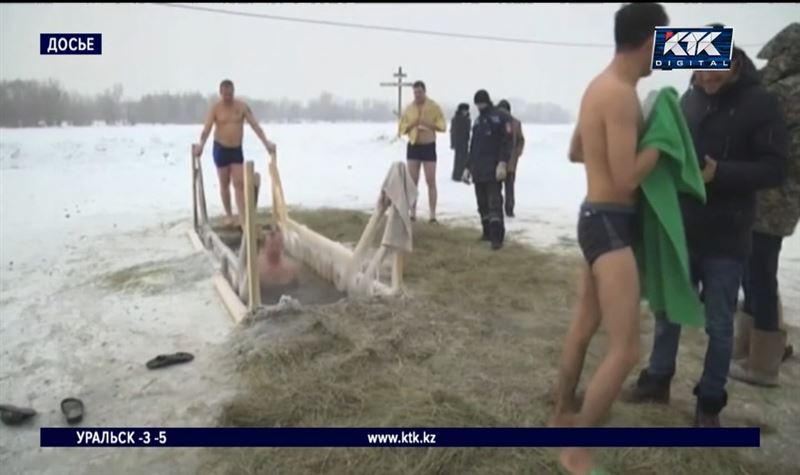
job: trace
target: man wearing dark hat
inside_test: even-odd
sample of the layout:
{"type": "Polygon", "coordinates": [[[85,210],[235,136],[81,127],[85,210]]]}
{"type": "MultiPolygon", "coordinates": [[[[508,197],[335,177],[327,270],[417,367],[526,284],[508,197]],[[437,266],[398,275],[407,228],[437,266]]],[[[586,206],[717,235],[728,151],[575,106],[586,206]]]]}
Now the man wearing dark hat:
{"type": "Polygon", "coordinates": [[[483,230],[482,240],[490,240],[493,251],[502,248],[505,233],[501,187],[501,182],[506,178],[507,164],[511,156],[512,136],[511,123],[507,115],[498,110],[493,104],[487,90],[478,90],[474,97],[474,102],[479,111],[479,115],[474,121],[467,165],[462,178],[465,183],[469,183],[471,178],[474,182],[476,197],[483,230]]]}
{"type": "Polygon", "coordinates": [[[469,146],[471,122],[470,117],[469,105],[465,103],[460,103],[451,121],[450,135],[451,141],[451,150],[454,150],[454,162],[452,174],[453,181],[461,181],[467,160],[469,146]]]}

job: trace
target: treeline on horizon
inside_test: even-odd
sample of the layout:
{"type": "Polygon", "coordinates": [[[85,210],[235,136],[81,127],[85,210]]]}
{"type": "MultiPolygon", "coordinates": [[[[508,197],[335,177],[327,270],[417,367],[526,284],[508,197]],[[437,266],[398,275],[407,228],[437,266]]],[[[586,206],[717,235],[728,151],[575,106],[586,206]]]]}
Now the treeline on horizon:
{"type": "MultiPolygon", "coordinates": [[[[93,96],[66,91],[57,81],[7,80],[0,82],[0,127],[37,127],[66,125],[84,126],[102,123],[113,125],[158,124],[201,124],[210,105],[219,98],[217,94],[203,95],[199,93],[163,93],[147,94],[136,100],[123,100],[123,87],[118,84],[102,93],[93,96]]],[[[318,98],[303,102],[284,98],[279,100],[262,100],[239,96],[241,100],[246,101],[260,122],[293,122],[312,121],[335,122],[389,122],[395,120],[394,106],[391,101],[378,101],[373,99],[355,100],[340,99],[328,92],[322,92],[318,98]]],[[[572,119],[571,114],[557,105],[548,103],[529,103],[512,99],[513,114],[526,123],[569,123],[572,119]]],[[[441,103],[449,119],[457,105],[441,103]]]]}

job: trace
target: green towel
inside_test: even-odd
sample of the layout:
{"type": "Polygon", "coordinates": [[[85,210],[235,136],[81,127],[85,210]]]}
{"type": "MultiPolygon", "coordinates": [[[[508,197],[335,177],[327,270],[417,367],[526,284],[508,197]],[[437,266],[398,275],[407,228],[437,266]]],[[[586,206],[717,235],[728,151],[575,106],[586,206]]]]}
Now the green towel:
{"type": "Polygon", "coordinates": [[[639,149],[654,147],[660,150],[660,157],[654,169],[642,182],[641,218],[642,222],[642,240],[635,249],[640,274],[642,294],[653,312],[666,312],[668,319],[675,324],[700,326],[704,324],[704,308],[691,282],[688,251],[681,212],[678,200],[678,191],[692,195],[706,203],[705,187],[698,164],[692,139],[678,100],[678,93],[674,88],[666,87],[659,92],[646,123],[645,132],[639,143],[639,149]]]}

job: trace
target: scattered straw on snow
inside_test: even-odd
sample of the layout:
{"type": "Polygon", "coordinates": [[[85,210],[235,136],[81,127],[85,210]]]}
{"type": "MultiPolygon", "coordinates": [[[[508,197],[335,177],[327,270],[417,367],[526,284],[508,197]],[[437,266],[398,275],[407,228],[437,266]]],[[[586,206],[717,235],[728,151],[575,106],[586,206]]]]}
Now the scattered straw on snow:
{"type": "MultiPolygon", "coordinates": [[[[541,427],[552,411],[551,394],[572,303],[578,258],[545,253],[511,242],[500,252],[491,252],[475,230],[418,223],[415,232],[415,250],[406,267],[410,297],[395,299],[349,300],[326,306],[305,306],[301,311],[275,315],[238,330],[232,340],[240,362],[241,392],[225,409],[219,425],[265,427],[407,427],[464,426],[541,427]]],[[[202,473],[370,473],[454,473],[532,474],[559,473],[555,449],[362,448],[349,449],[208,449],[202,473]]],[[[598,451],[599,460],[614,473],[649,474],[787,474],[798,459],[788,448],[798,436],[788,420],[798,420],[798,409],[788,394],[797,390],[797,361],[784,365],[789,375],[783,388],[771,392],[730,384],[731,404],[722,421],[731,425],[780,425],[781,439],[767,438],[779,457],[762,450],[694,449],[623,449],[598,451]],[[763,407],[768,397],[779,407],[763,407]],[[743,400],[753,404],[755,409],[742,408],[743,400]]],[[[690,389],[701,368],[705,339],[698,331],[687,331],[684,337],[671,407],[614,405],[609,426],[690,426],[694,402],[690,389]]],[[[355,242],[369,217],[362,213],[324,210],[292,214],[311,228],[340,241],[355,242]]],[[[598,338],[589,351],[583,382],[587,381],[604,349],[604,338],[598,338]]],[[[652,321],[646,316],[644,347],[650,348],[652,321]]]]}

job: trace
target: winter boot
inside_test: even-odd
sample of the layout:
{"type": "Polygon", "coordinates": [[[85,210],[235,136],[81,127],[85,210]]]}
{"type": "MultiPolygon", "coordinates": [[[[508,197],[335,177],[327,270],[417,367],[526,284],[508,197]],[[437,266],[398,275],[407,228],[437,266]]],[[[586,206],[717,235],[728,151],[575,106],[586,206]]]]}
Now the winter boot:
{"type": "Polygon", "coordinates": [[[747,358],[750,350],[750,342],[754,321],[753,317],[746,312],[742,311],[737,313],[736,317],[736,332],[734,342],[734,347],[732,356],[732,360],[739,360],[747,358]]]}
{"type": "MultiPolygon", "coordinates": [[[[786,332],[786,326],[784,320],[783,307],[781,299],[779,294],[778,299],[778,307],[779,325],[779,329],[784,332],[786,332]]],[[[783,354],[782,361],[786,361],[792,356],[794,351],[793,346],[789,343],[787,338],[785,349],[783,354]]]]}
{"type": "Polygon", "coordinates": [[[482,219],[481,223],[482,225],[482,234],[479,240],[482,241],[488,241],[490,240],[489,235],[489,223],[488,219],[482,219]]]}
{"type": "Polygon", "coordinates": [[[719,415],[722,410],[727,404],[727,392],[720,397],[699,396],[699,388],[697,385],[693,391],[695,396],[697,396],[697,400],[694,419],[694,427],[721,427],[719,415]]]}
{"type": "Polygon", "coordinates": [[[753,328],[751,333],[749,357],[733,363],[730,369],[729,376],[734,379],[751,385],[767,387],[778,387],[780,365],[784,354],[786,341],[786,333],[782,331],[772,332],[766,332],[753,328]]]}
{"type": "Polygon", "coordinates": [[[489,236],[491,243],[491,250],[498,250],[503,247],[504,235],[504,230],[503,223],[499,221],[491,221],[489,224],[489,236]]]}
{"type": "Polygon", "coordinates": [[[652,403],[668,404],[670,397],[670,389],[672,374],[655,376],[648,373],[647,369],[643,369],[640,373],[637,381],[626,393],[623,398],[625,402],[634,403],[634,404],[651,402],[652,403]]]}

